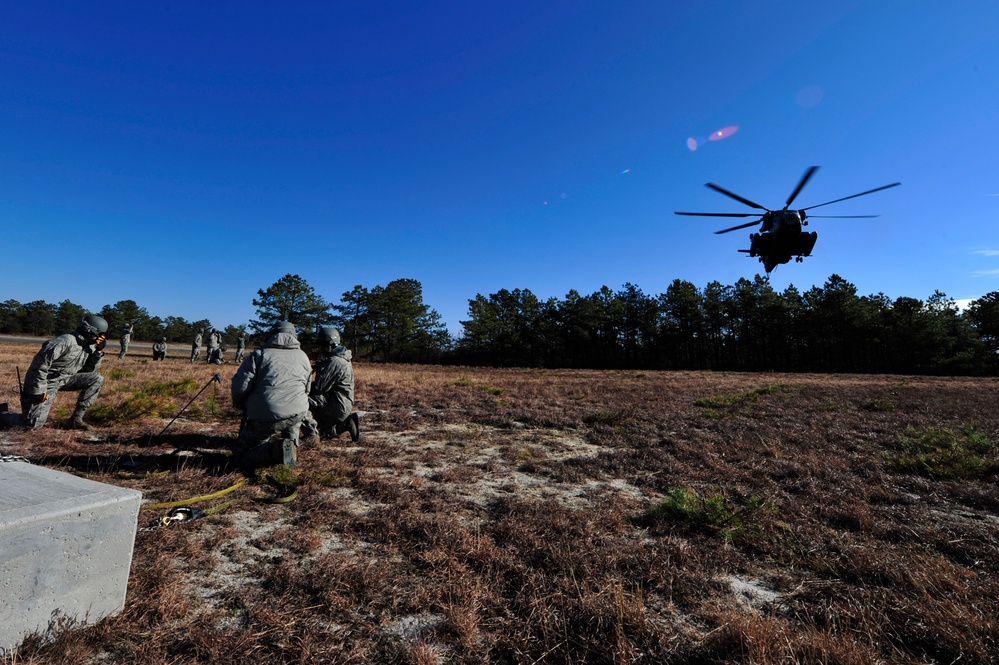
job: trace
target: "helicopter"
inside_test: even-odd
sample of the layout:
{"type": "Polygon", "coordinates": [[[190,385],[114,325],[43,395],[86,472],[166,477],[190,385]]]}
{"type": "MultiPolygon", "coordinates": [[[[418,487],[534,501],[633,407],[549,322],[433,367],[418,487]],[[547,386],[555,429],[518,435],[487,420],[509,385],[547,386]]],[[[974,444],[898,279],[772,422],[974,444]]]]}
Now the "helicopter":
{"type": "Polygon", "coordinates": [[[715,232],[721,234],[761,224],[759,232],[750,234],[751,248],[737,250],[759,259],[768,275],[778,264],[787,264],[793,256],[796,262],[802,262],[803,258],[810,255],[817,239],[818,233],[803,231],[801,227],[809,225],[805,218],[872,218],[878,215],[808,215],[805,211],[892,188],[901,184],[897,182],[846,197],[796,210],[788,208],[819,168],[813,165],[805,173],[787,200],[783,209],[771,210],[712,183],[706,183],[706,186],[739,202],[765,212],[761,213],[720,213],[674,212],[678,215],[722,217],[748,217],[760,215],[759,219],[715,232]]]}

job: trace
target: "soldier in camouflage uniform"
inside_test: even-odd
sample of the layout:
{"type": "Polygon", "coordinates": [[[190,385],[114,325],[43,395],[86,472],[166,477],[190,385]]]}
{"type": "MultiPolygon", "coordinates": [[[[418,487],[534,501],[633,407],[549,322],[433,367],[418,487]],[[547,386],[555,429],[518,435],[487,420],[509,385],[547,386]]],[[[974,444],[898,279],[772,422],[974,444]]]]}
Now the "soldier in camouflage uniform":
{"type": "Polygon", "coordinates": [[[129,346],[131,333],[133,332],[134,326],[133,324],[128,324],[122,327],[120,339],[120,352],[118,358],[119,360],[125,358],[129,346]]]}
{"type": "Polygon", "coordinates": [[[191,362],[192,364],[196,362],[200,356],[202,341],[202,334],[199,330],[195,336],[192,345],[191,362]]]}
{"type": "Polygon", "coordinates": [[[153,361],[165,360],[167,349],[167,339],[165,336],[161,336],[152,346],[153,361]]]}
{"type": "Polygon", "coordinates": [[[233,406],[244,411],[244,420],[236,445],[236,455],[243,467],[253,467],[276,463],[268,446],[273,436],[279,435],[286,446],[290,445],[291,459],[285,458],[285,463],[294,464],[294,448],[297,444],[301,425],[309,410],[309,386],[312,369],[307,355],[302,351],[293,324],[279,321],[272,329],[266,343],[245,358],[232,380],[231,391],[233,406]]]}
{"type": "Polygon", "coordinates": [[[241,363],[244,357],[246,344],[246,337],[245,332],[241,330],[238,334],[237,339],[237,347],[234,362],[241,363]]]}
{"type": "Polygon", "coordinates": [[[222,336],[216,329],[212,329],[208,337],[207,350],[207,362],[211,364],[222,364],[221,345],[222,336]]]}
{"type": "Polygon", "coordinates": [[[303,425],[304,437],[308,442],[314,441],[317,435],[323,438],[334,438],[349,431],[352,441],[360,441],[359,420],[357,412],[352,412],[354,401],[354,376],[351,361],[351,352],[340,344],[341,339],[338,331],[333,328],[321,328],[318,337],[320,360],[315,367],[315,378],[309,396],[310,413],[303,425]]]}
{"type": "Polygon", "coordinates": [[[59,390],[79,391],[77,403],[69,425],[72,429],[88,430],[89,426],[82,421],[86,410],[93,404],[100,392],[104,379],[96,370],[102,362],[108,327],[106,320],[99,316],[89,315],[83,319],[75,332],[61,335],[43,344],[39,352],[35,355],[25,375],[21,399],[24,426],[39,429],[45,424],[59,390]]]}

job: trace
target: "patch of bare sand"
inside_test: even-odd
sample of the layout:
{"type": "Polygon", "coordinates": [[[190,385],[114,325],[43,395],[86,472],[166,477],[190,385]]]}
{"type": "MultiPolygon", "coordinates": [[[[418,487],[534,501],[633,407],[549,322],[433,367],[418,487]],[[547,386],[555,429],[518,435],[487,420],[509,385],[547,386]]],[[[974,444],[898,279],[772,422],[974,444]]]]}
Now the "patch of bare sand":
{"type": "MultiPolygon", "coordinates": [[[[485,519],[485,509],[498,498],[513,496],[561,502],[568,507],[581,509],[612,494],[640,503],[654,500],[645,491],[620,479],[606,481],[588,480],[582,483],[560,483],[518,469],[531,461],[563,461],[575,458],[595,458],[603,449],[586,441],[578,432],[544,428],[523,428],[507,429],[474,424],[451,424],[395,433],[365,432],[366,443],[390,452],[374,472],[405,486],[423,486],[434,482],[438,491],[446,492],[460,520],[471,525],[485,519]]],[[[190,593],[200,599],[204,611],[223,616],[221,627],[237,627],[242,619],[233,612],[227,598],[234,592],[258,585],[259,577],[252,572],[276,558],[295,560],[294,565],[306,566],[319,555],[337,552],[349,557],[364,557],[363,543],[347,544],[339,533],[326,533],[323,542],[304,559],[293,558],[272,534],[291,525],[289,514],[277,509],[260,511],[236,510],[223,514],[221,523],[207,520],[183,528],[199,529],[198,538],[213,539],[222,528],[232,534],[224,545],[211,550],[215,564],[212,570],[192,570],[189,577],[190,593]]],[[[335,495],[352,514],[363,515],[380,505],[349,487],[333,487],[322,490],[335,495]]],[[[359,452],[363,446],[337,448],[344,453],[359,452]]],[[[410,631],[400,629],[402,642],[410,631]]]]}
{"type": "Polygon", "coordinates": [[[606,481],[589,480],[583,483],[557,483],[541,475],[523,472],[525,464],[594,458],[606,449],[586,441],[578,432],[546,428],[501,428],[477,424],[446,424],[437,427],[386,434],[371,434],[372,440],[389,440],[398,452],[393,458],[385,460],[377,473],[397,479],[401,484],[440,482],[457,503],[464,503],[481,508],[504,496],[560,501],[571,508],[583,508],[607,493],[613,493],[636,501],[650,500],[645,491],[621,479],[606,481]]]}

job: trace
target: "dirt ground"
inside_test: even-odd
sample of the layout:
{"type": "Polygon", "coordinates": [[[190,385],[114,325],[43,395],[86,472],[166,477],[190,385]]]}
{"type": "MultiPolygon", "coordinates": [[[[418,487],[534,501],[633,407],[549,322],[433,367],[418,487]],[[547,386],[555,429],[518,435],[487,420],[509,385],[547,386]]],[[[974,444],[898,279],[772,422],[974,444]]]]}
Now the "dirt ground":
{"type": "MultiPolygon", "coordinates": [[[[668,372],[559,371],[357,364],[357,409],[361,412],[362,440],[356,445],[346,436],[301,449],[296,469],[272,468],[247,477],[232,465],[228,453],[239,422],[226,394],[234,366],[193,365],[179,357],[160,364],[132,356],[102,366],[108,384],[88,419],[98,426],[86,434],[60,428],[72,407],[72,395],[60,396],[52,423],[37,432],[0,432],[0,454],[19,454],[36,463],[142,491],[147,505],[213,494],[247,480],[241,488],[194,506],[215,513],[194,521],[153,529],[164,510],[141,511],[125,610],[93,625],[30,638],[4,662],[283,663],[864,663],[995,662],[999,638],[999,495],[995,486],[999,383],[989,378],[668,372]],[[913,442],[942,452],[911,461],[913,442]]],[[[34,347],[1,345],[0,376],[26,366],[34,347]]]]}

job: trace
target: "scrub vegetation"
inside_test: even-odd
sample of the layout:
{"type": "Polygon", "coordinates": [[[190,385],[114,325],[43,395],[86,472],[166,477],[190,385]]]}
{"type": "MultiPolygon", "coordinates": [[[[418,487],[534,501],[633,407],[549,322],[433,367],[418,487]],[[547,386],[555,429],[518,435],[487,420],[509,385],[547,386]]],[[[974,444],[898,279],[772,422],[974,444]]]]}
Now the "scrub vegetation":
{"type": "MultiPolygon", "coordinates": [[[[131,356],[107,359],[102,370],[109,379],[97,404],[107,414],[90,433],[62,429],[67,409],[40,432],[0,431],[0,452],[111,484],[140,489],[149,504],[218,495],[195,506],[212,513],[194,521],[151,530],[163,509],[140,512],[126,607],[119,615],[73,629],[55,620],[51,635],[29,637],[4,664],[152,663],[677,663],[994,663],[999,649],[999,494],[996,488],[999,383],[992,378],[670,371],[488,369],[410,365],[355,364],[363,440],[354,445],[347,436],[300,450],[296,469],[274,468],[248,479],[229,465],[228,450],[239,425],[227,392],[235,367],[131,356]],[[144,412],[125,408],[141,396],[158,405],[144,412]],[[162,435],[163,428],[206,385],[206,389],[162,435]],[[294,501],[274,503],[294,488],[294,501]]],[[[1,344],[0,399],[17,411],[15,365],[26,368],[36,345],[1,344]]]]}

